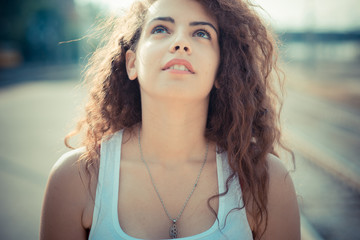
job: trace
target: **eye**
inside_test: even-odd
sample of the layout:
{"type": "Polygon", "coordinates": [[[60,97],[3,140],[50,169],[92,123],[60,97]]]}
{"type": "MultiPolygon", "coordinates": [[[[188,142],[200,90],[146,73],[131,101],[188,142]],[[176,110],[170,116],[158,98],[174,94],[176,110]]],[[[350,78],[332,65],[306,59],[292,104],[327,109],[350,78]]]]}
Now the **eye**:
{"type": "Polygon", "coordinates": [[[151,32],[151,34],[160,34],[169,33],[168,29],[165,27],[161,25],[154,27],[151,32]]]}
{"type": "Polygon", "coordinates": [[[199,29],[201,30],[197,30],[194,34],[194,36],[207,39],[211,39],[211,34],[207,31],[203,29],[199,29]]]}

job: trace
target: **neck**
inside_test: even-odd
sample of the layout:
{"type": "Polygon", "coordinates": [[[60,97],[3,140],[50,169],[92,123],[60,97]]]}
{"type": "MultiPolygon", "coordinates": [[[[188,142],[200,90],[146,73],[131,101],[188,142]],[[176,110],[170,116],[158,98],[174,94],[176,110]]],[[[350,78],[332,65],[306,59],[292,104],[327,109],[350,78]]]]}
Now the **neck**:
{"type": "Polygon", "coordinates": [[[206,141],[204,134],[206,126],[207,111],[208,105],[208,100],[205,102],[182,102],[184,101],[175,102],[157,101],[159,102],[145,101],[142,102],[142,123],[140,137],[143,152],[145,157],[148,162],[155,162],[167,165],[178,164],[179,162],[198,161],[202,161],[206,147],[206,141]]]}

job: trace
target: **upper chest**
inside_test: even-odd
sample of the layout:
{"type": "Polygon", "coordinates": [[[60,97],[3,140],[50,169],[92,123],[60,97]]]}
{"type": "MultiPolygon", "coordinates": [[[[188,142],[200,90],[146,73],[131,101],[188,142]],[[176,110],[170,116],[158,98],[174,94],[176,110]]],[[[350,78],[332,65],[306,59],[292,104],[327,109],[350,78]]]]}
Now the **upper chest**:
{"type": "MultiPolygon", "coordinates": [[[[154,181],[163,202],[162,204],[155,190],[145,166],[135,160],[122,149],[120,158],[119,152],[107,152],[106,157],[101,159],[100,180],[97,185],[96,199],[102,200],[97,202],[98,210],[94,211],[95,219],[102,219],[101,223],[94,223],[99,227],[91,226],[93,204],[84,210],[89,214],[83,214],[83,218],[87,219],[92,232],[101,235],[103,231],[120,232],[122,237],[129,235],[133,237],[147,239],[158,239],[169,238],[169,230],[171,223],[165,212],[163,204],[166,208],[171,218],[176,218],[181,211],[187,198],[188,198],[201,166],[184,167],[179,169],[164,169],[154,166],[150,166],[154,181]]],[[[236,194],[228,194],[231,192],[236,193],[237,189],[230,191],[225,197],[215,198],[211,203],[212,211],[208,206],[208,198],[223,192],[226,175],[223,155],[213,153],[209,154],[209,158],[204,168],[197,186],[177,223],[181,237],[191,236],[204,232],[208,234],[218,227],[215,214],[219,214],[219,226],[225,222],[224,215],[227,219],[232,208],[237,208],[239,199],[235,199],[236,203],[231,201],[236,194]]],[[[234,221],[226,221],[236,228],[236,235],[238,235],[239,227],[247,225],[246,217],[239,211],[231,211],[238,216],[234,221]]]]}
{"type": "MultiPolygon", "coordinates": [[[[177,169],[166,169],[160,166],[150,164],[149,168],[153,179],[153,183],[148,171],[143,163],[129,158],[124,154],[121,159],[118,195],[118,216],[120,227],[124,232],[133,237],[150,239],[169,238],[169,230],[171,223],[169,216],[174,219],[181,214],[177,222],[180,236],[191,236],[205,231],[213,225],[216,219],[215,215],[208,206],[208,199],[218,193],[218,182],[216,158],[215,154],[211,155],[204,167],[199,179],[198,183],[194,189],[195,182],[201,167],[201,163],[192,165],[182,166],[177,169]]],[[[216,214],[218,210],[218,200],[216,197],[210,204],[216,214]]]]}

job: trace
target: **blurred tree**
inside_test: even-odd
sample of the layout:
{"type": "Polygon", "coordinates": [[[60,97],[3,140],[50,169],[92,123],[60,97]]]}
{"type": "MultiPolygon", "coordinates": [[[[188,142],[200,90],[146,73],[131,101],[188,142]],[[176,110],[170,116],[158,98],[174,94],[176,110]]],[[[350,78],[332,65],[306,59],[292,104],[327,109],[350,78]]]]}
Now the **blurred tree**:
{"type": "Polygon", "coordinates": [[[9,48],[16,49],[22,53],[25,61],[56,62],[73,61],[78,59],[79,55],[79,42],[74,42],[70,44],[58,44],[61,42],[79,38],[83,33],[80,22],[84,19],[95,18],[95,16],[87,16],[86,14],[96,14],[93,7],[91,11],[85,11],[85,15],[77,11],[74,0],[38,0],[34,1],[22,0],[12,0],[10,1],[2,1],[0,8],[0,50],[9,48]]]}

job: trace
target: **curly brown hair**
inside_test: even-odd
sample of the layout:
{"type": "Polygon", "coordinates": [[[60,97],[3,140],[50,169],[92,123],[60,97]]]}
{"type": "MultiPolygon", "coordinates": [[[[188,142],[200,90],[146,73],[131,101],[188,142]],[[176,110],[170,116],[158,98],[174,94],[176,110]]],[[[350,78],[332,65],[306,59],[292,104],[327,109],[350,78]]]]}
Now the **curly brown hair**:
{"type": "MultiPolygon", "coordinates": [[[[268,216],[267,209],[267,201],[269,177],[267,163],[267,157],[269,153],[276,154],[275,148],[280,147],[287,149],[281,142],[280,119],[281,101],[283,81],[277,65],[277,53],[276,42],[273,35],[259,17],[251,3],[245,0],[197,0],[211,13],[216,17],[219,27],[220,65],[218,69],[216,80],[216,86],[211,89],[205,136],[208,140],[215,142],[220,149],[227,152],[229,164],[233,172],[226,183],[226,191],[209,199],[208,204],[210,208],[210,200],[227,193],[229,182],[234,178],[238,178],[242,188],[244,205],[254,220],[253,238],[258,240],[266,229],[268,216]],[[280,85],[280,92],[275,90],[280,85]]],[[[142,29],[148,7],[156,0],[145,0],[134,3],[128,13],[122,17],[112,17],[102,24],[107,34],[103,35],[102,46],[97,49],[89,60],[85,78],[91,87],[89,100],[86,109],[86,115],[83,120],[79,121],[77,128],[65,138],[65,144],[69,147],[69,138],[84,131],[83,144],[87,149],[79,160],[85,163],[88,174],[96,176],[99,168],[99,147],[101,139],[105,136],[125,128],[129,128],[142,121],[139,84],[137,80],[130,81],[127,74],[125,63],[125,54],[128,49],[135,51],[142,29]]]]}

